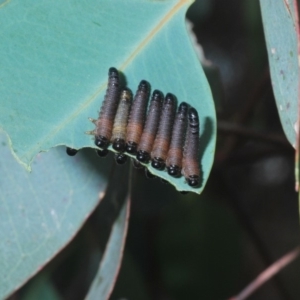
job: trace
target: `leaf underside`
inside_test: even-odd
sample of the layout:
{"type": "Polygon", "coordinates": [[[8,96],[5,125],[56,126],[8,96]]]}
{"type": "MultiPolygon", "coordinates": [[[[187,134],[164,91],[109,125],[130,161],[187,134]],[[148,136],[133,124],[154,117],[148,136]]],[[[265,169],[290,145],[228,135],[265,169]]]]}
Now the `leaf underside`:
{"type": "Polygon", "coordinates": [[[101,261],[99,268],[88,293],[85,300],[95,300],[99,299],[99,295],[101,295],[101,299],[106,299],[108,300],[114,286],[120,267],[123,255],[128,226],[128,222],[130,206],[130,196],[128,195],[126,200],[123,205],[120,211],[118,218],[116,219],[112,228],[108,243],[107,243],[105,252],[101,261]]]}
{"type": "Polygon", "coordinates": [[[9,148],[6,135],[1,132],[0,137],[0,166],[2,174],[0,184],[1,193],[0,200],[0,299],[4,299],[37,272],[60,250],[71,240],[99,202],[100,193],[104,193],[108,180],[108,176],[113,160],[105,160],[99,161],[93,150],[84,150],[74,158],[68,157],[65,153],[64,147],[58,147],[47,153],[41,153],[33,161],[33,170],[30,174],[15,160],[9,148]]]}
{"type": "Polygon", "coordinates": [[[204,73],[189,39],[184,23],[185,13],[191,2],[170,0],[166,1],[110,1],[106,0],[85,2],[77,0],[68,0],[61,2],[46,0],[35,2],[28,0],[14,0],[0,6],[0,18],[1,38],[0,51],[2,55],[0,62],[0,77],[2,81],[0,88],[1,100],[0,125],[9,135],[14,153],[19,161],[28,167],[36,154],[59,145],[65,145],[78,149],[86,147],[95,147],[92,139],[83,132],[93,129],[87,117],[97,118],[106,87],[108,68],[113,66],[124,73],[128,87],[135,91],[141,79],[149,80],[153,89],[160,89],[163,93],[172,92],[177,96],[179,102],[186,101],[199,111],[201,126],[201,166],[203,178],[201,187],[197,189],[190,188],[185,182],[184,178],[175,179],[162,172],[149,168],[152,173],[167,180],[179,190],[188,190],[199,193],[203,190],[213,162],[216,134],[216,125],[215,112],[211,92],[204,73]]]}

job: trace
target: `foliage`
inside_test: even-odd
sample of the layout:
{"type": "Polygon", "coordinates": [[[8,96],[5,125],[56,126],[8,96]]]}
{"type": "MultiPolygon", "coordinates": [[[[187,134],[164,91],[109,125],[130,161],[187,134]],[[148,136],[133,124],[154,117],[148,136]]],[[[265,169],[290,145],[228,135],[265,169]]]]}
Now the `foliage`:
{"type": "MultiPolygon", "coordinates": [[[[240,225],[231,211],[233,206],[238,212],[240,219],[247,220],[254,206],[261,207],[261,213],[265,219],[264,203],[259,197],[262,187],[272,186],[271,198],[294,197],[282,187],[281,182],[291,181],[287,170],[291,160],[280,160],[277,147],[291,154],[290,147],[274,127],[276,115],[263,100],[272,97],[270,92],[264,94],[268,75],[263,72],[266,61],[257,6],[258,1],[248,0],[236,5],[208,0],[196,2],[188,14],[194,25],[194,30],[207,55],[201,58],[203,70],[193,47],[198,47],[196,40],[189,35],[184,22],[186,11],[191,2],[187,0],[150,1],[68,0],[63,2],[20,0],[0,2],[1,43],[0,78],[0,106],[1,149],[0,164],[2,172],[0,210],[0,299],[4,299],[39,272],[25,287],[15,294],[16,299],[60,298],[83,299],[109,299],[121,264],[128,224],[130,199],[133,203],[131,223],[124,263],[112,299],[119,299],[125,295],[131,300],[156,298],[165,296],[174,299],[197,298],[224,298],[235,293],[241,265],[240,225]],[[141,79],[149,80],[152,88],[174,93],[180,102],[185,101],[196,107],[200,115],[201,131],[201,163],[203,182],[199,190],[188,187],[183,178],[174,179],[149,167],[150,171],[172,184],[164,186],[157,181],[146,180],[142,171],[130,169],[129,163],[123,167],[116,167],[111,156],[101,161],[90,148],[95,148],[93,140],[83,132],[94,129],[87,117],[96,118],[106,89],[107,71],[112,65],[120,70],[125,84],[134,91],[141,79]],[[272,154],[265,159],[249,163],[247,146],[255,144],[254,152],[263,149],[272,154]],[[205,189],[214,158],[216,138],[216,116],[210,88],[211,86],[219,118],[219,134],[214,173],[205,189]],[[66,156],[64,148],[58,146],[67,146],[81,150],[74,158],[66,156]],[[275,146],[269,148],[256,144],[257,139],[275,146]],[[192,191],[188,196],[179,195],[174,188],[180,191],[192,191]],[[244,211],[241,202],[253,206],[244,211]],[[246,142],[236,137],[247,136],[246,142]],[[220,14],[214,15],[217,6],[220,14]],[[245,50],[239,43],[246,43],[245,50]],[[256,133],[267,129],[271,132],[256,133]],[[225,272],[218,272],[222,265],[225,272]],[[237,8],[244,9],[243,14],[237,8]]],[[[296,145],[299,72],[297,44],[297,14],[292,0],[278,1],[260,1],[274,94],[284,133],[292,145],[296,145]]],[[[268,208],[268,221],[272,215],[268,208]]]]}

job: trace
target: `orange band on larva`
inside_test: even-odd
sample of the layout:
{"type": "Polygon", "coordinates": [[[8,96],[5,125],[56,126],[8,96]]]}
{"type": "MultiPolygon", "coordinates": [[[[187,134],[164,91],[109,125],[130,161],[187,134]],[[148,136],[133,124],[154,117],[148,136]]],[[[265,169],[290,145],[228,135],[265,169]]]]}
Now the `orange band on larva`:
{"type": "Polygon", "coordinates": [[[182,173],[184,177],[185,177],[188,181],[189,177],[194,178],[190,176],[198,176],[199,178],[200,173],[199,166],[199,162],[198,160],[190,159],[183,159],[183,166],[182,173]]]}
{"type": "Polygon", "coordinates": [[[162,106],[163,94],[159,90],[155,90],[152,95],[144,128],[139,144],[138,148],[138,152],[136,158],[140,161],[144,163],[148,163],[150,159],[150,156],[158,128],[161,111],[162,106]]]}
{"type": "Polygon", "coordinates": [[[131,109],[128,122],[126,136],[126,150],[128,153],[135,154],[138,146],[143,129],[144,125],[146,111],[149,97],[150,87],[148,81],[142,80],[139,85],[136,93],[134,99],[131,109]]]}
{"type": "Polygon", "coordinates": [[[95,124],[96,124],[95,135],[98,136],[103,136],[108,138],[109,139],[111,135],[111,130],[113,126],[113,121],[112,119],[108,119],[103,117],[103,118],[97,120],[95,124]]]}
{"type": "Polygon", "coordinates": [[[172,128],[174,120],[174,116],[176,108],[176,99],[174,95],[168,93],[166,96],[164,101],[158,129],[153,148],[151,153],[152,167],[161,170],[165,169],[165,160],[167,156],[168,151],[171,138],[172,128]]]}
{"type": "Polygon", "coordinates": [[[143,151],[149,153],[149,155],[150,155],[153,145],[155,139],[155,135],[149,132],[147,132],[143,131],[142,137],[139,144],[138,151],[143,151]]]}
{"type": "Polygon", "coordinates": [[[183,147],[179,148],[171,148],[169,149],[167,158],[166,163],[167,167],[173,166],[177,166],[181,169],[182,168],[183,152],[183,147]]]}
{"type": "Polygon", "coordinates": [[[169,148],[170,142],[170,138],[168,138],[165,136],[158,136],[157,134],[155,141],[152,153],[151,154],[153,158],[158,157],[156,158],[160,158],[164,161],[166,160],[169,148]]]}
{"type": "Polygon", "coordinates": [[[139,143],[141,135],[142,135],[143,129],[143,125],[140,123],[135,123],[131,122],[133,123],[128,124],[127,129],[127,134],[126,138],[128,142],[133,142],[137,144],[139,143]]]}

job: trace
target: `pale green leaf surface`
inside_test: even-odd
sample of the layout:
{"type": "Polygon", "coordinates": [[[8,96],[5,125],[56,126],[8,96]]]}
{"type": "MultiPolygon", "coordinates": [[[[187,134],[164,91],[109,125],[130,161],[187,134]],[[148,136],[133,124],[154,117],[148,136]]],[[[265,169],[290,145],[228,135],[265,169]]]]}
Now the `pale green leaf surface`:
{"type": "Polygon", "coordinates": [[[296,138],[298,106],[298,81],[299,75],[296,26],[294,5],[292,0],[260,0],[261,10],[269,60],[270,69],[273,89],[278,111],[285,134],[291,144],[295,147],[296,143],[296,138]]]}
{"type": "Polygon", "coordinates": [[[179,190],[191,190],[198,193],[202,191],[207,180],[213,161],[216,135],[215,110],[209,86],[186,31],[184,21],[186,10],[191,2],[186,0],[151,1],[147,0],[86,1],[72,0],[60,1],[42,0],[38,1],[28,0],[13,0],[0,7],[0,51],[2,59],[0,61],[0,106],[0,126],[9,134],[14,152],[19,161],[28,166],[37,153],[58,145],[66,145],[79,149],[83,147],[95,147],[90,136],[83,133],[94,128],[87,117],[97,118],[106,87],[108,68],[112,66],[124,72],[129,87],[135,92],[140,79],[147,79],[151,84],[153,89],[161,89],[164,93],[171,92],[177,96],[179,102],[186,101],[195,107],[199,112],[201,125],[201,166],[203,174],[203,181],[201,187],[197,189],[190,188],[183,179],[171,179],[167,173],[149,169],[155,174],[171,182],[179,190]]]}
{"type": "Polygon", "coordinates": [[[75,157],[66,156],[64,147],[55,148],[48,152],[39,154],[33,161],[33,170],[30,174],[14,159],[9,148],[6,135],[1,132],[0,139],[0,168],[1,172],[0,187],[1,192],[0,199],[0,299],[3,299],[31,277],[63,247],[69,242],[92,211],[99,202],[100,193],[105,190],[107,179],[112,160],[99,160],[93,151],[83,151],[75,157]],[[96,163],[92,158],[88,158],[89,154],[95,157],[96,163]]]}

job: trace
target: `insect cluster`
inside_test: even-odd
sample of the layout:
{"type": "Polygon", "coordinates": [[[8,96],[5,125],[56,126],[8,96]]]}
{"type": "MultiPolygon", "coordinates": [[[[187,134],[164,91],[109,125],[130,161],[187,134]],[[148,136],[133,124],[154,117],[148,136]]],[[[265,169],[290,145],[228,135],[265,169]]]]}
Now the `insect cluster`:
{"type": "Polygon", "coordinates": [[[111,67],[108,73],[108,84],[104,100],[101,107],[98,119],[90,119],[95,125],[95,129],[89,133],[95,136],[95,145],[99,148],[98,153],[101,156],[105,156],[108,152],[107,148],[111,144],[113,149],[116,151],[115,158],[116,162],[120,164],[124,163],[127,159],[126,152],[136,159],[135,163],[150,164],[154,168],[162,171],[166,168],[169,175],[175,177],[184,176],[188,184],[192,187],[198,187],[200,183],[199,150],[199,119],[197,111],[184,102],[180,103],[177,110],[177,102],[176,98],[173,94],[168,93],[164,96],[162,92],[158,90],[154,90],[150,98],[150,85],[146,80],[142,80],[139,84],[134,97],[129,89],[120,87],[119,73],[116,68],[111,67]],[[147,111],[149,99],[151,100],[147,111]]]}

